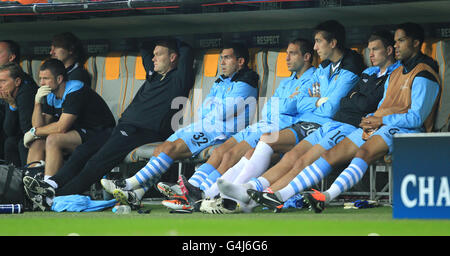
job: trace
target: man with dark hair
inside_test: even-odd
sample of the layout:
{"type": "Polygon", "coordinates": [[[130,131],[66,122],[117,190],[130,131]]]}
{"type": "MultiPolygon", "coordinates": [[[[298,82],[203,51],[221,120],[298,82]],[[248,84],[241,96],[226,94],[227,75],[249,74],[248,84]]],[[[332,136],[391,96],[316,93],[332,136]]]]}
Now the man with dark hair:
{"type": "Polygon", "coordinates": [[[53,37],[51,45],[50,56],[63,62],[66,69],[68,80],[78,80],[82,82],[89,87],[91,87],[91,76],[84,68],[84,64],[86,60],[86,54],[81,41],[73,34],[70,32],[66,32],[64,33],[58,34],[53,37]]]}
{"type": "Polygon", "coordinates": [[[216,80],[198,112],[199,120],[183,128],[179,129],[162,144],[157,147],[147,165],[130,178],[123,180],[110,180],[102,179],[101,182],[106,191],[114,195],[117,200],[125,204],[139,205],[142,197],[149,187],[157,182],[162,174],[166,172],[174,161],[194,156],[209,146],[222,143],[250,123],[250,118],[256,110],[256,104],[257,90],[259,77],[257,73],[247,67],[249,55],[247,47],[239,43],[234,43],[223,46],[220,56],[220,64],[223,74],[216,80]]]}
{"type": "Polygon", "coordinates": [[[340,50],[343,51],[345,50],[346,40],[346,32],[344,27],[338,21],[334,20],[328,20],[317,25],[314,29],[314,35],[316,35],[320,33],[323,39],[328,42],[332,42],[334,39],[335,47],[336,48],[340,50]]]}
{"type": "Polygon", "coordinates": [[[38,87],[33,80],[26,79],[27,77],[17,63],[13,62],[10,62],[0,66],[0,98],[7,103],[4,110],[5,112],[5,117],[3,121],[3,130],[6,136],[4,147],[5,159],[7,163],[12,163],[16,166],[24,166],[27,162],[28,151],[24,146],[23,139],[23,135],[32,127],[31,120],[33,109],[33,101],[38,87]]]}
{"type": "MultiPolygon", "coordinates": [[[[115,124],[114,118],[105,101],[94,91],[90,87],[86,87],[80,80],[67,80],[66,68],[62,62],[56,59],[48,59],[41,65],[39,74],[40,86],[36,94],[32,120],[33,128],[24,134],[24,145],[29,148],[29,161],[37,161],[45,159],[45,181],[51,184],[55,184],[54,176],[58,173],[63,165],[63,158],[65,154],[74,152],[79,146],[95,141],[94,145],[100,145],[106,140],[104,134],[109,134],[115,124]]],[[[36,188],[37,182],[30,177],[24,177],[24,184],[28,194],[33,202],[37,200],[33,195],[38,192],[36,188]]],[[[41,201],[36,201],[37,206],[41,201]]],[[[46,208],[40,205],[41,209],[46,208]]]]}
{"type": "Polygon", "coordinates": [[[144,144],[166,140],[173,132],[171,125],[171,120],[177,109],[171,109],[171,103],[174,98],[181,96],[187,96],[194,83],[193,60],[193,55],[191,47],[177,39],[175,47],[164,43],[152,44],[145,44],[152,48],[152,54],[145,45],[141,50],[144,67],[147,75],[145,81],[130,104],[123,113],[116,126],[108,136],[105,143],[98,148],[93,156],[83,157],[83,162],[77,165],[75,160],[69,169],[62,169],[55,177],[48,179],[55,181],[48,183],[27,177],[30,187],[45,199],[40,204],[44,210],[49,206],[54,196],[80,194],[88,190],[91,185],[98,181],[122,161],[129,152],[144,144]],[[66,177],[74,177],[69,179],[66,177]]]}
{"type": "MultiPolygon", "coordinates": [[[[349,166],[345,168],[328,190],[322,193],[316,190],[305,195],[309,203],[316,213],[324,211],[325,205],[345,191],[349,189],[361,180],[369,165],[376,160],[393,151],[393,134],[407,133],[430,132],[433,127],[436,110],[440,95],[440,84],[437,64],[433,59],[421,53],[424,31],[418,24],[406,23],[398,26],[395,32],[395,58],[401,62],[400,66],[391,73],[384,85],[385,91],[376,111],[363,118],[359,124],[360,128],[351,133],[331,149],[325,152],[322,157],[304,170],[310,176],[312,171],[307,170],[314,168],[316,173],[324,178],[334,168],[350,162],[349,166]]],[[[300,182],[305,182],[305,177],[298,176],[300,182]]],[[[248,191],[252,195],[256,195],[260,192],[248,191]]]]}
{"type": "Polygon", "coordinates": [[[340,102],[340,108],[331,121],[326,123],[317,130],[309,135],[291,150],[285,154],[281,161],[264,173],[264,169],[249,168],[243,171],[248,172],[248,177],[257,179],[250,180],[247,184],[241,185],[237,182],[224,180],[218,180],[219,189],[225,195],[246,203],[250,200],[247,189],[252,189],[261,192],[270,187],[274,194],[262,193],[254,193],[257,202],[276,210],[280,210],[284,202],[292,196],[303,191],[308,184],[316,184],[322,179],[318,173],[308,174],[308,170],[302,170],[314,162],[326,151],[333,147],[349,134],[358,129],[361,118],[375,111],[384,94],[384,83],[390,74],[401,64],[394,59],[394,42],[392,33],[383,30],[372,33],[368,40],[369,57],[373,66],[364,70],[357,84],[340,102]]]}

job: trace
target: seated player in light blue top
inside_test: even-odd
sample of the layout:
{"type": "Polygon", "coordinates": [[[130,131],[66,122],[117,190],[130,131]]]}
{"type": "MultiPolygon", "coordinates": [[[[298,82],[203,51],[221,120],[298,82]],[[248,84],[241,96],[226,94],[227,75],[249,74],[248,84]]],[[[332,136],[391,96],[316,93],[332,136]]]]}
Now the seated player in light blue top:
{"type": "Polygon", "coordinates": [[[220,65],[223,73],[215,82],[198,113],[199,120],[183,128],[179,129],[163,143],[155,149],[152,157],[145,167],[144,167],[133,176],[124,180],[110,180],[102,179],[101,182],[106,191],[112,193],[118,201],[127,204],[139,201],[151,185],[155,183],[169,168],[173,161],[194,156],[209,146],[221,143],[249,124],[249,120],[256,108],[257,89],[259,77],[257,73],[248,68],[249,54],[247,47],[239,43],[233,43],[222,49],[220,65]]]}
{"type": "MultiPolygon", "coordinates": [[[[250,199],[246,190],[251,188],[260,191],[270,188],[274,193],[288,185],[304,168],[318,159],[320,155],[334,146],[349,134],[358,129],[361,118],[375,111],[384,94],[384,83],[393,70],[399,67],[400,63],[394,59],[394,41],[393,34],[388,31],[376,31],[369,36],[368,44],[369,56],[373,66],[364,70],[356,86],[349,92],[347,96],[341,99],[339,111],[334,116],[332,121],[326,123],[314,132],[309,135],[292,149],[284,155],[281,161],[266,171],[259,163],[271,157],[264,152],[258,152],[253,154],[245,167],[234,180],[226,179],[226,175],[218,181],[218,187],[222,194],[238,200],[242,203],[248,203],[250,199]]],[[[293,185],[292,191],[281,193],[281,201],[284,202],[293,195],[299,193],[299,186],[293,185]]],[[[282,203],[276,205],[281,207],[282,203]]]]}
{"type": "Polygon", "coordinates": [[[350,134],[331,149],[322,154],[319,159],[307,167],[287,186],[273,195],[269,195],[253,190],[247,191],[251,198],[264,204],[264,198],[274,202],[281,199],[282,190],[302,191],[312,186],[325,177],[335,168],[350,162],[349,166],[344,169],[327,191],[323,193],[316,191],[312,193],[306,193],[305,196],[316,213],[322,212],[326,204],[360,181],[371,163],[394,150],[392,143],[394,134],[401,133],[431,132],[434,122],[434,115],[440,95],[438,67],[435,61],[421,53],[421,46],[424,39],[424,31],[419,25],[412,23],[405,23],[399,25],[395,32],[395,56],[397,60],[401,61],[401,65],[391,73],[384,85],[384,95],[375,112],[361,119],[360,127],[350,134]]]}

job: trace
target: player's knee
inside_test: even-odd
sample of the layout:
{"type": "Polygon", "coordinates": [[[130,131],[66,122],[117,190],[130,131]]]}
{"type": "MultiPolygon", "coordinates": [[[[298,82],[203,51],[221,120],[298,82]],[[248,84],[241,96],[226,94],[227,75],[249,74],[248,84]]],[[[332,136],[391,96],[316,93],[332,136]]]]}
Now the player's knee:
{"type": "Polygon", "coordinates": [[[223,154],[223,161],[227,162],[231,160],[235,154],[233,150],[231,150],[227,151],[227,152],[223,154]]]}
{"type": "Polygon", "coordinates": [[[325,152],[320,156],[324,159],[329,163],[333,163],[335,158],[336,158],[336,154],[333,151],[329,150],[325,152]]]}
{"type": "Polygon", "coordinates": [[[295,159],[294,158],[294,163],[293,168],[296,169],[304,169],[307,165],[307,161],[306,163],[305,159],[300,157],[301,158],[295,159]]]}
{"type": "Polygon", "coordinates": [[[299,157],[295,154],[296,153],[292,151],[288,151],[288,152],[284,154],[283,159],[284,161],[288,161],[292,163],[295,163],[298,159],[299,161],[299,157]]]}
{"type": "Polygon", "coordinates": [[[273,142],[272,141],[272,133],[266,133],[262,135],[261,134],[260,141],[267,143],[273,142]]]}
{"type": "Polygon", "coordinates": [[[161,148],[160,147],[160,152],[163,152],[168,155],[172,155],[172,154],[176,153],[177,149],[176,151],[176,146],[174,142],[166,142],[160,146],[161,148]]]}
{"type": "Polygon", "coordinates": [[[357,153],[355,155],[356,158],[360,158],[367,162],[371,162],[375,159],[377,154],[368,148],[362,147],[357,151],[357,153]]]}
{"type": "Polygon", "coordinates": [[[163,149],[168,142],[168,141],[165,142],[159,145],[155,148],[153,152],[153,156],[157,157],[162,151],[163,153],[163,149]]]}
{"type": "Polygon", "coordinates": [[[223,157],[226,152],[225,148],[222,146],[220,146],[214,149],[213,150],[211,154],[211,157],[216,158],[223,158],[223,157]]]}
{"type": "Polygon", "coordinates": [[[253,148],[249,150],[245,153],[244,157],[245,155],[245,158],[250,159],[253,154],[255,150],[254,148],[253,148]]]}
{"type": "Polygon", "coordinates": [[[47,136],[45,142],[45,146],[47,150],[50,148],[59,148],[61,144],[61,135],[59,134],[51,134],[47,136]]]}

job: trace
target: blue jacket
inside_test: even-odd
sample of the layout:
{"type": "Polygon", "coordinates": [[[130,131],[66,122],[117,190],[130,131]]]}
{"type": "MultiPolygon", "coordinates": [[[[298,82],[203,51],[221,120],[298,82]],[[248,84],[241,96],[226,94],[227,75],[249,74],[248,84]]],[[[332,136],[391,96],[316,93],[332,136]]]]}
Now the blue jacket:
{"type": "Polygon", "coordinates": [[[303,96],[308,96],[308,89],[310,86],[313,75],[316,69],[315,67],[311,67],[302,74],[297,80],[295,72],[288,78],[282,80],[272,96],[263,107],[261,121],[269,123],[274,123],[278,122],[281,129],[298,122],[297,103],[299,98],[303,98],[303,96]],[[289,96],[299,90],[299,94],[292,98],[289,96]],[[280,118],[277,121],[276,118],[280,118]]]}
{"type": "Polygon", "coordinates": [[[341,98],[347,95],[357,82],[364,67],[363,61],[361,55],[352,50],[344,50],[344,55],[339,66],[335,72],[330,77],[331,61],[326,60],[321,63],[314,74],[310,86],[312,89],[312,84],[316,82],[320,84],[320,89],[321,97],[328,97],[328,100],[320,106],[316,108],[317,97],[311,97],[302,95],[297,102],[297,112],[302,115],[298,119],[302,121],[313,122],[321,124],[330,121],[339,108],[341,98]]]}
{"type": "Polygon", "coordinates": [[[230,77],[221,76],[216,80],[209,93],[206,97],[201,107],[198,111],[198,115],[202,121],[202,126],[209,128],[214,127],[214,131],[221,131],[225,133],[235,133],[249,125],[250,119],[255,113],[258,90],[257,90],[259,75],[255,72],[247,68],[237,72],[230,77]]]}

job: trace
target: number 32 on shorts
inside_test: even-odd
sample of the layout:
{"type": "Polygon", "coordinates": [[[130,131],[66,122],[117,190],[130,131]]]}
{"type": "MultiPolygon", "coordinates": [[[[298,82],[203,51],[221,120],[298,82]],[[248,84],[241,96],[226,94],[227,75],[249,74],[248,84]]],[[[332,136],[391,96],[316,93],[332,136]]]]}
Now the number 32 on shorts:
{"type": "Polygon", "coordinates": [[[208,139],[203,132],[199,132],[199,133],[193,135],[192,138],[192,142],[198,145],[199,147],[202,144],[208,143],[208,139]]]}

